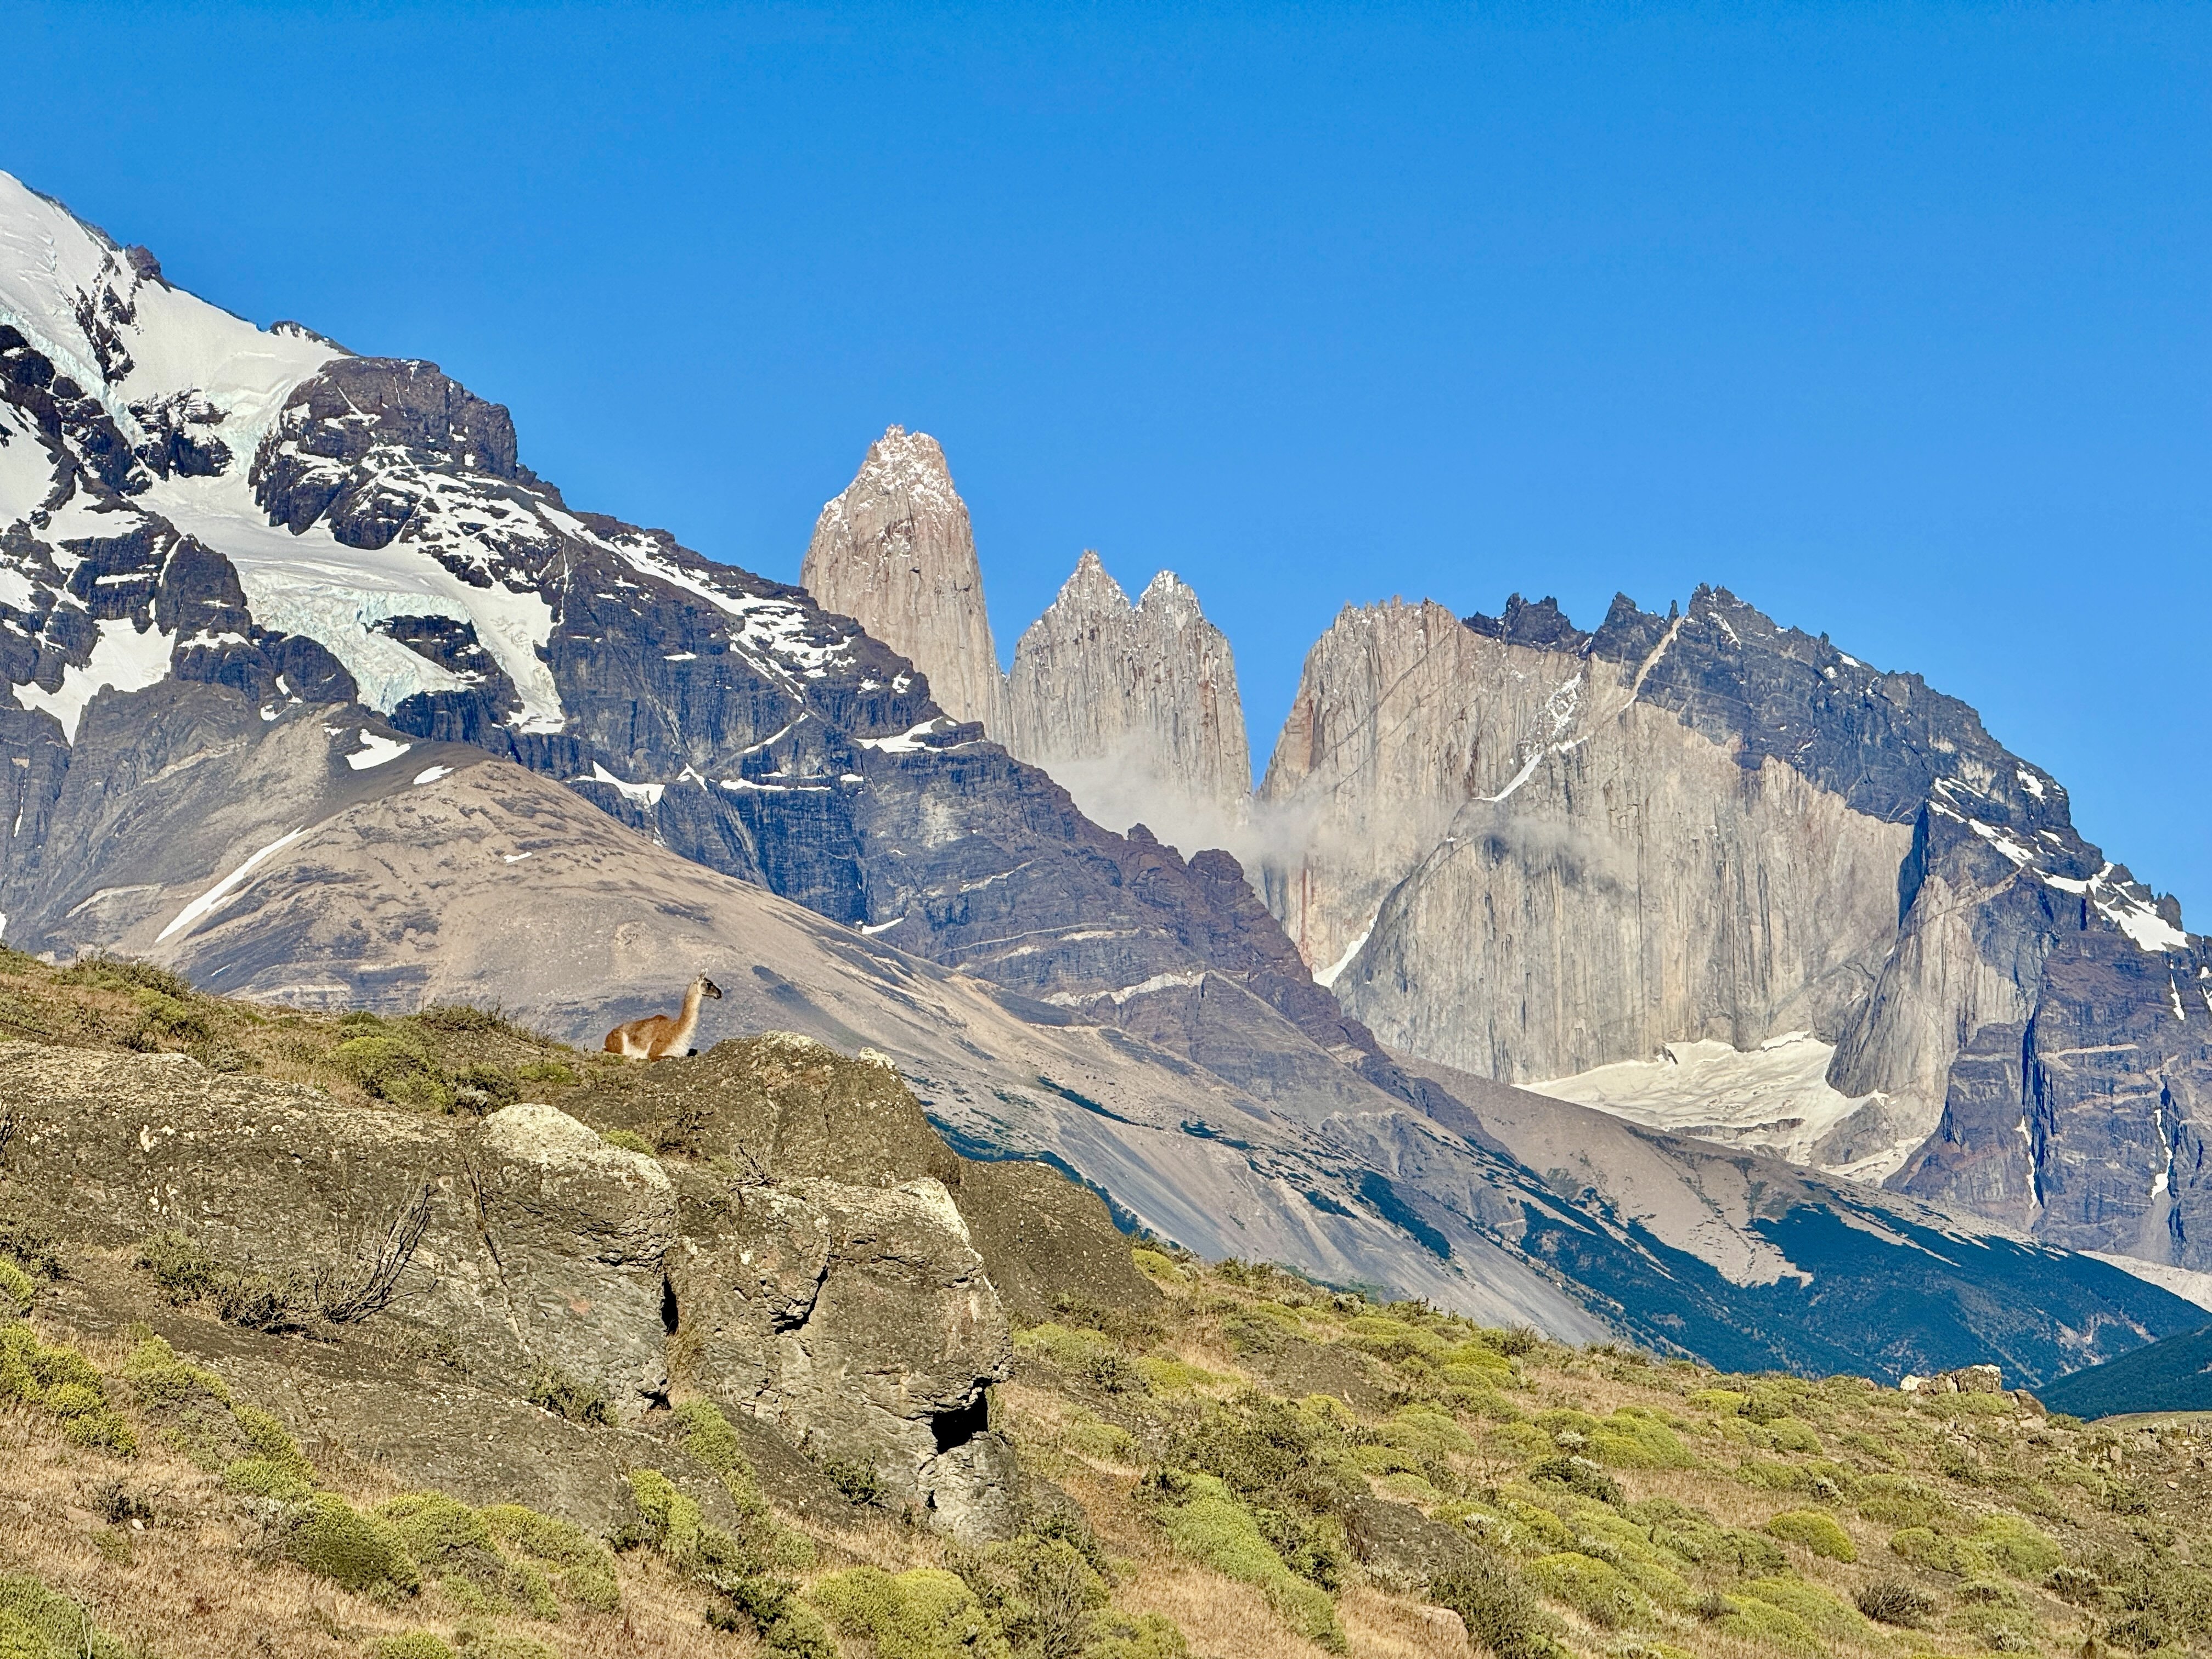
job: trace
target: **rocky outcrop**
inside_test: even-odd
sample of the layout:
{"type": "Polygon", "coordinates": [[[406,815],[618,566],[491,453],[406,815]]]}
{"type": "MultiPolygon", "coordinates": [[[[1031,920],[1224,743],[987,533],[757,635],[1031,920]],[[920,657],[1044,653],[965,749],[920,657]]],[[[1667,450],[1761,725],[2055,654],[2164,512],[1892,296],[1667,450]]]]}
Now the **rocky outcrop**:
{"type": "Polygon", "coordinates": [[[1002,738],[1007,728],[1003,683],[986,609],[981,574],[967,507],[954,488],[943,451],[933,438],[893,425],[872,447],[851,484],[822,508],[802,565],[801,584],[826,610],[848,616],[923,672],[934,701],[957,720],[981,722],[992,736],[1002,738]]]}
{"type": "Polygon", "coordinates": [[[1346,613],[1315,649],[1261,798],[1292,853],[1265,866],[1268,898],[1321,976],[1391,1046],[1477,1074],[1515,1080],[1554,1076],[1656,1053],[1668,1040],[1716,1037],[1747,1048],[1778,1032],[1806,1027],[1833,1039],[1876,970],[1895,923],[1891,881],[1910,831],[1863,814],[1780,763],[1751,768],[1638,697],[1638,663],[1526,644],[1470,629],[1437,607],[1395,605],[1346,613]]]}
{"type": "Polygon", "coordinates": [[[1204,617],[1195,593],[1170,572],[1159,573],[1133,606],[1094,552],[1086,550],[1056,599],[1018,641],[1008,684],[1007,748],[1054,775],[1092,820],[1118,830],[1141,821],[1164,841],[1192,854],[1205,847],[1234,845],[1248,818],[1250,763],[1232,653],[1225,636],[1204,617]]]}
{"type": "Polygon", "coordinates": [[[1347,611],[1315,650],[1261,799],[1277,855],[1263,867],[1269,904],[1343,1003],[1391,1047],[1491,1078],[1562,1078],[1563,1091],[1606,1099],[1633,1079],[1591,1076],[1705,1039],[1748,1051],[1785,1039],[1832,1048],[1816,1133],[1803,1119],[1717,1123],[1716,1133],[1781,1146],[1825,1168],[1899,1182],[2065,1243],[2193,1264],[2187,1104],[2200,1088],[2189,1012],[2206,948],[2181,930],[2178,911],[2080,839],[2057,782],[1997,744],[1966,706],[1771,621],[1723,591],[1700,589],[1686,611],[1657,617],[1620,599],[1594,635],[1575,629],[1548,600],[1457,623],[1433,606],[1347,611]],[[2044,1036],[2094,1019],[2136,1033],[2129,1042],[2053,1044],[2044,1036]]]}
{"type": "MultiPolygon", "coordinates": [[[[0,1060],[5,1212],[75,1245],[146,1249],[149,1238],[205,1284],[222,1273],[258,1276],[259,1312],[232,1319],[252,1328],[308,1327],[343,1342],[443,1353],[480,1391],[539,1396],[550,1378],[606,1400],[622,1423],[636,1425],[674,1392],[709,1396],[771,1428],[808,1455],[871,1463],[888,1489],[978,1539],[1004,1529],[1014,1498],[1012,1452],[989,1431],[986,1389],[1006,1374],[1011,1355],[1006,1318],[962,1217],[941,1181],[871,1182],[793,1176],[769,1143],[758,1162],[662,1160],[610,1145],[577,1117],[544,1104],[507,1106],[477,1125],[342,1105],[311,1089],[209,1073],[184,1056],[98,1054],[9,1044],[0,1060]]],[[[871,1095],[887,1114],[904,1092],[884,1069],[791,1037],[724,1053],[722,1072],[753,1066],[787,1104],[796,1095],[871,1095]]],[[[928,1135],[910,1097],[903,1097],[909,1141],[928,1135]]],[[[1068,1188],[1063,1225],[1096,1201],[1068,1188]]],[[[845,1161],[822,1146],[812,1161],[845,1161]]]]}

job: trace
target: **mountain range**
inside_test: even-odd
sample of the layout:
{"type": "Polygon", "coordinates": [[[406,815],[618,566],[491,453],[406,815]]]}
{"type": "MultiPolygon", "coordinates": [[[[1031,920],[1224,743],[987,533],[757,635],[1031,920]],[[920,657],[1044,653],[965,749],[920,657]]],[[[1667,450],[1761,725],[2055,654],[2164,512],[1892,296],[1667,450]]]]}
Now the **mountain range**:
{"type": "Polygon", "coordinates": [[[1230,643],[1165,573],[1133,604],[1091,553],[1000,672],[969,517],[936,442],[892,427],[817,520],[797,588],[767,580],[568,501],[523,464],[510,416],[422,361],[359,356],[298,323],[256,327],[168,284],[157,263],[0,174],[0,735],[10,830],[0,855],[0,938],[49,957],[127,954],[259,1001],[393,1010],[476,999],[585,1041],[713,973],[724,1032],[785,1029],[889,1057],[961,1152],[1048,1160],[1100,1191],[1121,1220],[1210,1255],[1256,1258],[1586,1341],[1615,1334],[1731,1365],[1899,1374],[1996,1357],[2031,1383],[2195,1325],[2202,1152],[2193,1106],[2212,1066],[2212,951],[2163,900],[2074,833],[2063,787],[1914,676],[1881,672],[1713,589],[1663,617],[1622,600],[1587,635],[1547,602],[1462,619],[1431,605],[1348,608],[1311,652],[1295,707],[1255,791],[1230,643]]]}

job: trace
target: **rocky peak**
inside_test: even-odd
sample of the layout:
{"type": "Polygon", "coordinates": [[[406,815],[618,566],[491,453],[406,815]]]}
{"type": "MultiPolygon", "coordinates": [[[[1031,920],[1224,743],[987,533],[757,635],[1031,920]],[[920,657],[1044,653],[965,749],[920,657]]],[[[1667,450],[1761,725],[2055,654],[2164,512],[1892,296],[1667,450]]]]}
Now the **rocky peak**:
{"type": "Polygon", "coordinates": [[[1245,817],[1251,770],[1231,649],[1224,635],[1206,619],[1195,592],[1170,571],[1158,574],[1133,607],[1094,551],[1085,550],[1050,608],[1021,636],[1008,685],[1010,749],[1049,772],[1095,820],[1117,829],[1141,821],[1186,852],[1231,841],[1245,817]]]}
{"type": "Polygon", "coordinates": [[[1510,596],[1498,618],[1476,613],[1463,619],[1465,625],[1478,634],[1511,643],[1546,649],[1579,651],[1588,643],[1592,635],[1574,627],[1562,611],[1556,597],[1548,596],[1531,605],[1516,592],[1510,596]]]}
{"type": "Polygon", "coordinates": [[[989,625],[969,515],[953,484],[941,446],[931,436],[893,425],[872,445],[850,485],[823,507],[802,566],[802,584],[828,610],[854,617],[870,634],[906,657],[926,676],[938,704],[959,720],[981,722],[996,737],[1006,729],[1003,683],[989,625]]]}

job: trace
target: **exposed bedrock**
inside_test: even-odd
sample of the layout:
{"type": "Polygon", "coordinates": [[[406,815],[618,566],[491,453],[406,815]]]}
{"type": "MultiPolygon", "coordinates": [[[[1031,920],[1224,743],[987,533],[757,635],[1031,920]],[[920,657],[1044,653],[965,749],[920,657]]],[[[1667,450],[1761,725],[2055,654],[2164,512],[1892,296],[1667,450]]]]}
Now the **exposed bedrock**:
{"type": "Polygon", "coordinates": [[[1894,872],[1911,838],[1909,828],[1870,817],[1771,757],[1755,768],[1634,696],[1636,665],[1524,647],[1474,633],[1434,606],[1392,606],[1346,615],[1317,648],[1263,794],[1271,815],[1305,832],[1299,854],[1267,867],[1267,897],[1345,1004],[1389,1045],[1480,1075],[1518,1081],[1652,1054],[1667,1041],[1711,1036],[1749,1048],[1778,1031],[1809,1028],[1832,1041],[1872,982],[1895,926],[1894,872]]]}
{"type": "Polygon", "coordinates": [[[922,671],[937,704],[959,721],[980,721],[995,738],[1006,730],[1003,683],[986,610],[982,584],[968,509],[954,487],[943,451],[933,437],[893,426],[872,445],[852,483],[823,507],[802,565],[801,583],[826,610],[849,617],[922,671]]]}
{"type": "MultiPolygon", "coordinates": [[[[925,1164],[957,1183],[965,1166],[937,1140],[894,1073],[798,1037],[767,1037],[682,1066],[708,1085],[666,1128],[716,1156],[665,1159],[610,1145],[580,1117],[544,1104],[512,1105],[477,1123],[342,1104],[313,1089],[213,1073],[185,1056],[104,1054],[12,1043],[0,1047],[0,1116],[11,1124],[1,1166],[8,1212],[76,1245],[133,1254],[157,1235],[179,1235],[209,1273],[252,1276],[275,1311],[258,1323],[320,1330],[341,1349],[443,1353],[471,1397],[518,1399],[563,1378],[608,1401],[619,1424],[647,1426],[672,1394],[713,1397],[811,1459],[856,1459],[958,1534],[986,1537],[1003,1526],[1014,1495],[1012,1452],[989,1431],[988,1389],[1010,1366],[1008,1321],[986,1261],[945,1180],[909,1168],[925,1164]]],[[[1039,1302],[1078,1285],[1097,1300],[1135,1304],[1157,1295],[1134,1272],[1094,1197],[1039,1170],[1052,1190],[983,1179],[975,1196],[994,1239],[1049,1236],[1061,1249],[1006,1268],[1039,1302]],[[1069,1277],[1068,1261],[1095,1258],[1089,1277],[1069,1277]]],[[[575,1103],[586,1115],[656,1122],[653,1093],[632,1094],[626,1079],[575,1103]]],[[[435,1472],[452,1458],[434,1437],[393,1436],[385,1455],[435,1472]]]]}
{"type": "Polygon", "coordinates": [[[1204,617],[1195,592],[1169,571],[1155,576],[1133,606],[1094,552],[1086,550],[1052,605],[1020,637],[1008,684],[1008,749],[1051,774],[1092,820],[1117,831],[1140,822],[1188,855],[1203,848],[1239,845],[1248,817],[1250,762],[1232,652],[1225,636],[1204,617]]]}

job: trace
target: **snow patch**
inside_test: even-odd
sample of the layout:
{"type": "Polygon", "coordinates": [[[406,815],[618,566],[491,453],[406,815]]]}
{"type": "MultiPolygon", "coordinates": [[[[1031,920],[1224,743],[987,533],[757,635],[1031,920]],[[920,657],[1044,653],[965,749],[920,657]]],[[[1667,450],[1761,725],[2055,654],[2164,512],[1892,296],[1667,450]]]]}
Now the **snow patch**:
{"type": "MultiPolygon", "coordinates": [[[[1826,1073],[1835,1048],[1805,1031],[1790,1031],[1745,1053],[1715,1039],[1669,1043],[1657,1060],[1619,1062],[1566,1077],[1523,1085],[1538,1093],[1598,1109],[1647,1127],[1762,1151],[1807,1166],[1820,1140],[1854,1113],[1883,1096],[1847,1097],[1827,1084],[1826,1073]]],[[[1915,1135],[1879,1153],[1836,1170],[1875,1183],[1893,1171],[1924,1136],[1915,1135]]]]}
{"type": "Polygon", "coordinates": [[[344,546],[320,523],[295,537],[288,528],[267,524],[239,469],[234,476],[159,480],[143,499],[180,529],[224,555],[236,570],[256,621],[268,629],[305,635],[323,643],[354,676],[363,702],[387,714],[410,695],[465,689],[471,684],[375,629],[398,616],[441,616],[468,623],[515,686],[524,704],[516,726],[526,731],[558,731],[566,722],[550,668],[538,653],[550,642],[553,622],[551,606],[535,591],[518,592],[496,580],[483,589],[465,583],[420,547],[398,539],[379,550],[344,546]]]}
{"type": "Polygon", "coordinates": [[[104,688],[129,693],[154,685],[167,675],[173,635],[149,626],[142,634],[127,617],[97,623],[98,636],[86,665],[66,667],[60,690],[50,693],[32,683],[14,687],[16,697],[24,706],[52,713],[62,726],[66,740],[74,743],[84,708],[104,688]]]}
{"type": "Polygon", "coordinates": [[[610,785],[625,798],[635,803],[649,806],[658,805],[667,787],[661,783],[634,784],[620,779],[608,771],[602,763],[594,761],[591,781],[610,785]]]}
{"type": "Polygon", "coordinates": [[[358,734],[362,748],[346,754],[344,757],[349,768],[357,771],[368,769],[386,763],[409,751],[414,746],[410,743],[386,738],[362,730],[358,734]]]}
{"type": "Polygon", "coordinates": [[[455,769],[448,766],[434,765],[415,775],[410,782],[415,786],[423,786],[451,775],[455,769]]]}
{"type": "Polygon", "coordinates": [[[157,943],[193,926],[228,901],[256,868],[272,855],[295,841],[307,831],[303,826],[255,851],[231,872],[185,906],[157,936],[157,943]]]}
{"type": "Polygon", "coordinates": [[[1313,975],[1315,982],[1325,988],[1332,988],[1367,943],[1379,918],[1380,906],[1376,913],[1370,916],[1366,925],[1337,959],[1327,968],[1313,975]]]}

